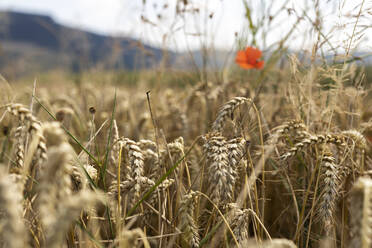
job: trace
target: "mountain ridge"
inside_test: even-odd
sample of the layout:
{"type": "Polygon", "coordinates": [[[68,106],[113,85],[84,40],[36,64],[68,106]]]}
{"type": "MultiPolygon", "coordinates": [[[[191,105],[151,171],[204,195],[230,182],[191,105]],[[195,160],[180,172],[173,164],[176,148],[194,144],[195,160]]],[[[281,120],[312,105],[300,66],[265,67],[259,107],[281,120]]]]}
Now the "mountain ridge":
{"type": "MultiPolygon", "coordinates": [[[[163,61],[163,50],[144,44],[137,40],[126,37],[107,36],[75,28],[68,27],[55,22],[50,16],[9,11],[0,11],[0,43],[1,47],[0,60],[0,69],[2,69],[2,65],[22,60],[22,53],[27,53],[26,44],[31,45],[30,49],[35,48],[54,55],[56,59],[54,65],[65,67],[76,72],[87,68],[98,67],[113,69],[127,69],[129,70],[154,67],[163,61]],[[9,48],[9,44],[24,46],[20,48],[21,53],[14,52],[18,49],[14,49],[9,48]],[[58,61],[60,56],[68,57],[68,60],[58,61]]],[[[168,55],[172,58],[174,53],[167,50],[168,55]]],[[[40,67],[48,67],[52,67],[49,65],[43,65],[40,67]]],[[[33,53],[34,51],[27,51],[33,53]]]]}

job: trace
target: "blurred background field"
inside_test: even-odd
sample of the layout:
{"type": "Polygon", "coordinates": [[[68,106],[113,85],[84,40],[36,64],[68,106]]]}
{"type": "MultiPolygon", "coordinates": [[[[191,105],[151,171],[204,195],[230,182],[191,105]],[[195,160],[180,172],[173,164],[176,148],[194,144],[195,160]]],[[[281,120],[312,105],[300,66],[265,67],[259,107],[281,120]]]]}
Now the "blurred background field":
{"type": "Polygon", "coordinates": [[[314,58],[318,64],[354,59],[361,65],[368,67],[372,62],[369,42],[371,38],[369,8],[370,2],[363,3],[362,12],[358,12],[362,3],[345,1],[314,2],[270,1],[234,1],[228,2],[212,0],[201,3],[190,1],[119,1],[113,0],[108,3],[78,1],[75,5],[71,2],[57,3],[53,1],[1,1],[0,32],[1,47],[0,67],[3,75],[9,80],[27,76],[34,76],[56,70],[74,74],[83,72],[120,71],[136,72],[147,69],[158,72],[175,71],[201,72],[207,70],[218,71],[231,70],[236,50],[248,45],[256,46],[263,51],[266,59],[274,57],[275,63],[286,62],[288,55],[296,55],[302,63],[309,65],[314,58]]]}

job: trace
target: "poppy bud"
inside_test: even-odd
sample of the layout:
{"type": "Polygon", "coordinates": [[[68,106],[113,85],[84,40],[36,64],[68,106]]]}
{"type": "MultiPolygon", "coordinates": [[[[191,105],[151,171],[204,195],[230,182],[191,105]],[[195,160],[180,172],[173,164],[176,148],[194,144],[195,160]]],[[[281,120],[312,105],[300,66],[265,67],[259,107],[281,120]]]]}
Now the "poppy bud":
{"type": "Polygon", "coordinates": [[[93,116],[96,112],[95,106],[94,108],[93,106],[89,108],[89,111],[93,116]]]}

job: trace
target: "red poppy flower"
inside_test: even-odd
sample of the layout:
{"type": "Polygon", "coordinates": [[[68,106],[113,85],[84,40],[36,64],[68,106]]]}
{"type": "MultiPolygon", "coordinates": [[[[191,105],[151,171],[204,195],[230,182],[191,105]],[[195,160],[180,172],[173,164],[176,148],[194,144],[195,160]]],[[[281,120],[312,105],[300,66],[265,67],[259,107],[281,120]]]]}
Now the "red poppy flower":
{"type": "Polygon", "coordinates": [[[258,60],[262,57],[262,52],[258,49],[252,47],[248,47],[244,50],[238,51],[236,56],[235,61],[241,68],[247,69],[251,69],[253,68],[258,69],[262,69],[264,65],[264,61],[262,60],[258,60]]]}

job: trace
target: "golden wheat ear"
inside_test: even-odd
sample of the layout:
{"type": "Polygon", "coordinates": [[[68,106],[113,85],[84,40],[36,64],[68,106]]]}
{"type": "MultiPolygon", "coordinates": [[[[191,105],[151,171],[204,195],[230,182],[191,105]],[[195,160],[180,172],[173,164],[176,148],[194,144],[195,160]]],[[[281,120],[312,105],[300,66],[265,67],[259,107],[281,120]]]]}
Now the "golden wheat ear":
{"type": "Polygon", "coordinates": [[[181,200],[179,212],[179,222],[178,226],[181,232],[182,232],[181,237],[184,243],[191,247],[199,247],[200,238],[199,236],[196,218],[194,216],[196,201],[198,196],[197,192],[191,191],[184,195],[181,200]]]}
{"type": "Polygon", "coordinates": [[[229,164],[229,160],[227,142],[225,138],[218,133],[211,133],[206,136],[206,142],[204,146],[204,153],[206,154],[210,187],[211,193],[211,197],[212,201],[218,205],[223,203],[227,203],[231,201],[233,196],[233,189],[235,182],[235,173],[233,169],[229,164]]]}
{"type": "Polygon", "coordinates": [[[269,240],[262,242],[257,242],[256,240],[250,239],[242,247],[262,248],[297,248],[297,247],[293,242],[293,241],[286,239],[275,239],[269,240]]]}
{"type": "Polygon", "coordinates": [[[46,141],[42,133],[42,128],[41,124],[28,108],[20,104],[11,104],[7,106],[7,111],[14,116],[18,118],[19,124],[15,134],[17,139],[16,151],[16,158],[17,166],[23,166],[27,160],[23,160],[23,156],[26,157],[24,153],[29,153],[29,157],[27,167],[32,161],[35,167],[39,166],[47,159],[47,155],[46,141]],[[36,140],[33,146],[31,141],[29,145],[27,142],[28,137],[31,137],[31,140],[36,140]]]}
{"type": "Polygon", "coordinates": [[[317,214],[317,218],[322,220],[326,232],[326,236],[329,236],[334,225],[334,214],[336,207],[336,202],[339,195],[338,191],[340,184],[340,171],[337,164],[336,165],[336,160],[331,152],[325,147],[321,158],[321,168],[320,168],[322,176],[321,191],[322,189],[321,200],[317,214]]]}
{"type": "Polygon", "coordinates": [[[289,137],[292,141],[292,139],[296,140],[299,138],[304,138],[309,136],[310,134],[306,131],[307,129],[306,125],[300,120],[290,120],[272,129],[269,139],[265,142],[269,145],[276,145],[282,138],[289,137]]]}
{"type": "Polygon", "coordinates": [[[45,247],[60,247],[63,242],[66,232],[76,218],[78,218],[82,210],[93,207],[99,200],[103,200],[102,195],[97,191],[83,189],[76,193],[72,192],[72,184],[71,180],[72,168],[71,161],[74,153],[73,149],[68,142],[64,131],[58,123],[46,123],[43,127],[43,134],[48,137],[49,143],[48,158],[41,171],[40,182],[37,187],[38,192],[37,205],[40,215],[40,221],[42,225],[42,229],[45,234],[45,247]]]}
{"type": "Polygon", "coordinates": [[[128,152],[129,163],[128,170],[130,177],[134,179],[135,183],[134,187],[135,191],[135,195],[137,200],[141,193],[141,180],[144,175],[144,157],[142,151],[135,141],[128,139],[129,138],[125,138],[120,140],[120,142],[123,148],[128,152]]]}
{"type": "Polygon", "coordinates": [[[227,119],[227,118],[232,117],[234,110],[239,106],[245,103],[246,102],[251,102],[252,100],[248,98],[242,97],[234,97],[233,99],[224,104],[221,108],[218,113],[215,121],[212,126],[212,130],[215,132],[222,132],[224,126],[227,119]]]}
{"type": "Polygon", "coordinates": [[[0,210],[1,214],[0,223],[0,243],[2,247],[16,248],[19,247],[27,247],[28,236],[26,230],[23,219],[23,212],[22,205],[23,201],[22,188],[22,178],[15,174],[8,174],[5,169],[5,165],[0,164],[0,210]]]}
{"type": "Polygon", "coordinates": [[[352,218],[350,218],[350,240],[349,247],[356,247],[367,248],[372,247],[372,180],[367,178],[361,177],[353,186],[350,196],[350,203],[351,205],[350,210],[352,218]]]}
{"type": "Polygon", "coordinates": [[[251,220],[251,212],[247,209],[240,209],[237,205],[236,203],[230,203],[226,205],[230,211],[229,216],[230,224],[237,241],[240,245],[244,245],[248,240],[249,238],[249,234],[248,227],[251,220]]]}

